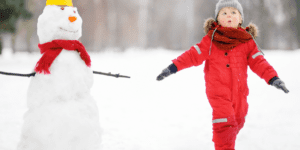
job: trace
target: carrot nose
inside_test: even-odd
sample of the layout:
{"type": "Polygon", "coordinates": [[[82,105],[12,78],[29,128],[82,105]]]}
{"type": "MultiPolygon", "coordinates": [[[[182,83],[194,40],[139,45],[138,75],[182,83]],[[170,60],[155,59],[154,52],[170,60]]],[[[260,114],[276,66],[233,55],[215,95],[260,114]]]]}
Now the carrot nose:
{"type": "Polygon", "coordinates": [[[70,22],[73,22],[77,20],[77,17],[73,16],[70,16],[69,19],[70,22]]]}

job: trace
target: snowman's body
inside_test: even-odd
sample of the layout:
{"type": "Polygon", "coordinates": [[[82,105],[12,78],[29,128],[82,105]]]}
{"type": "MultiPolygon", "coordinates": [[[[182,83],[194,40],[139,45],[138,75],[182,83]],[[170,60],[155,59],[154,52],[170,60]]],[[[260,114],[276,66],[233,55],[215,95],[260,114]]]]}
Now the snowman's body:
{"type": "MultiPolygon", "coordinates": [[[[28,90],[28,95],[27,99],[28,105],[28,110],[24,116],[24,124],[22,130],[21,140],[18,146],[18,150],[100,150],[101,132],[99,122],[99,116],[97,106],[94,100],[90,94],[90,90],[93,83],[93,74],[91,70],[80,57],[78,51],[71,51],[63,49],[53,62],[50,68],[50,74],[37,73],[31,80],[28,90]]],[[[81,35],[81,29],[82,21],[75,7],[66,7],[62,8],[58,6],[52,6],[46,6],[43,13],[39,18],[38,23],[38,32],[40,43],[50,42],[55,39],[78,40],[81,35]],[[73,22],[68,21],[68,16],[76,16],[77,20],[73,22]]]]}

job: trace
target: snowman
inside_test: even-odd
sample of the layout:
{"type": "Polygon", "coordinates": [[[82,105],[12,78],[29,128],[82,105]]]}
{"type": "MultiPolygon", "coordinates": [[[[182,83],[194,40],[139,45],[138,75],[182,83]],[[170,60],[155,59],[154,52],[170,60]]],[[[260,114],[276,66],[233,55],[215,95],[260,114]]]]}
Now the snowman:
{"type": "Polygon", "coordinates": [[[97,106],[95,101],[90,94],[90,90],[93,84],[93,73],[90,67],[91,63],[90,57],[82,44],[78,40],[82,34],[82,20],[78,12],[76,7],[73,7],[72,0],[47,0],[43,13],[38,17],[38,26],[37,31],[40,43],[38,45],[41,51],[42,55],[35,68],[36,75],[32,78],[28,89],[27,102],[28,110],[24,116],[24,121],[21,138],[17,148],[19,150],[100,150],[101,140],[101,130],[99,122],[99,115],[97,106]]]}

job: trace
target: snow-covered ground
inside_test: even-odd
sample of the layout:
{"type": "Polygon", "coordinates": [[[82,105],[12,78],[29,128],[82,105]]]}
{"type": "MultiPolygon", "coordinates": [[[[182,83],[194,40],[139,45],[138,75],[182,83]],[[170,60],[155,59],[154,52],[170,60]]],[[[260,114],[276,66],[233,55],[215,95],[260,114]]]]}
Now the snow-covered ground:
{"type": "MultiPolygon", "coordinates": [[[[205,94],[203,66],[189,68],[167,78],[160,82],[156,81],[156,76],[172,62],[170,61],[180,55],[184,51],[169,51],[161,49],[147,50],[130,49],[124,53],[107,52],[101,53],[91,53],[93,70],[105,72],[118,73],[131,76],[131,79],[109,77],[105,76],[94,75],[94,85],[92,89],[92,94],[98,105],[100,112],[100,123],[103,130],[103,150],[213,150],[211,115],[212,111],[205,94]]],[[[250,92],[248,100],[250,106],[245,126],[238,136],[236,150],[297,150],[300,146],[300,122],[299,118],[300,114],[300,60],[300,50],[294,51],[278,51],[265,51],[265,57],[277,71],[280,77],[285,83],[291,93],[287,94],[267,84],[249,69],[249,76],[248,80],[250,92]]],[[[26,94],[30,79],[25,77],[13,77],[0,75],[0,150],[14,150],[18,142],[23,121],[22,117],[26,109],[26,94]]],[[[0,71],[27,73],[31,73],[41,54],[18,53],[9,59],[0,58],[0,71]]]]}

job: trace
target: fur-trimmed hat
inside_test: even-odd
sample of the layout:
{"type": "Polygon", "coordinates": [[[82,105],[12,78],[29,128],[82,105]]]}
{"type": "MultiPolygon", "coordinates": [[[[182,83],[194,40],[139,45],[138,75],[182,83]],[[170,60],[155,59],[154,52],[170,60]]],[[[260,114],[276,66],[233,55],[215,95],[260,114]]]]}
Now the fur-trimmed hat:
{"type": "MultiPolygon", "coordinates": [[[[244,29],[253,36],[253,38],[259,37],[258,36],[259,32],[258,28],[255,24],[251,23],[244,29]]],[[[211,29],[212,25],[215,21],[215,19],[211,18],[209,18],[205,21],[204,26],[204,31],[206,35],[210,29],[211,29]]]]}
{"type": "Polygon", "coordinates": [[[223,8],[226,7],[232,7],[237,9],[240,13],[242,17],[243,22],[244,20],[244,15],[242,5],[237,1],[239,0],[219,0],[219,1],[216,5],[215,14],[215,18],[217,19],[219,11],[223,8]]]}

